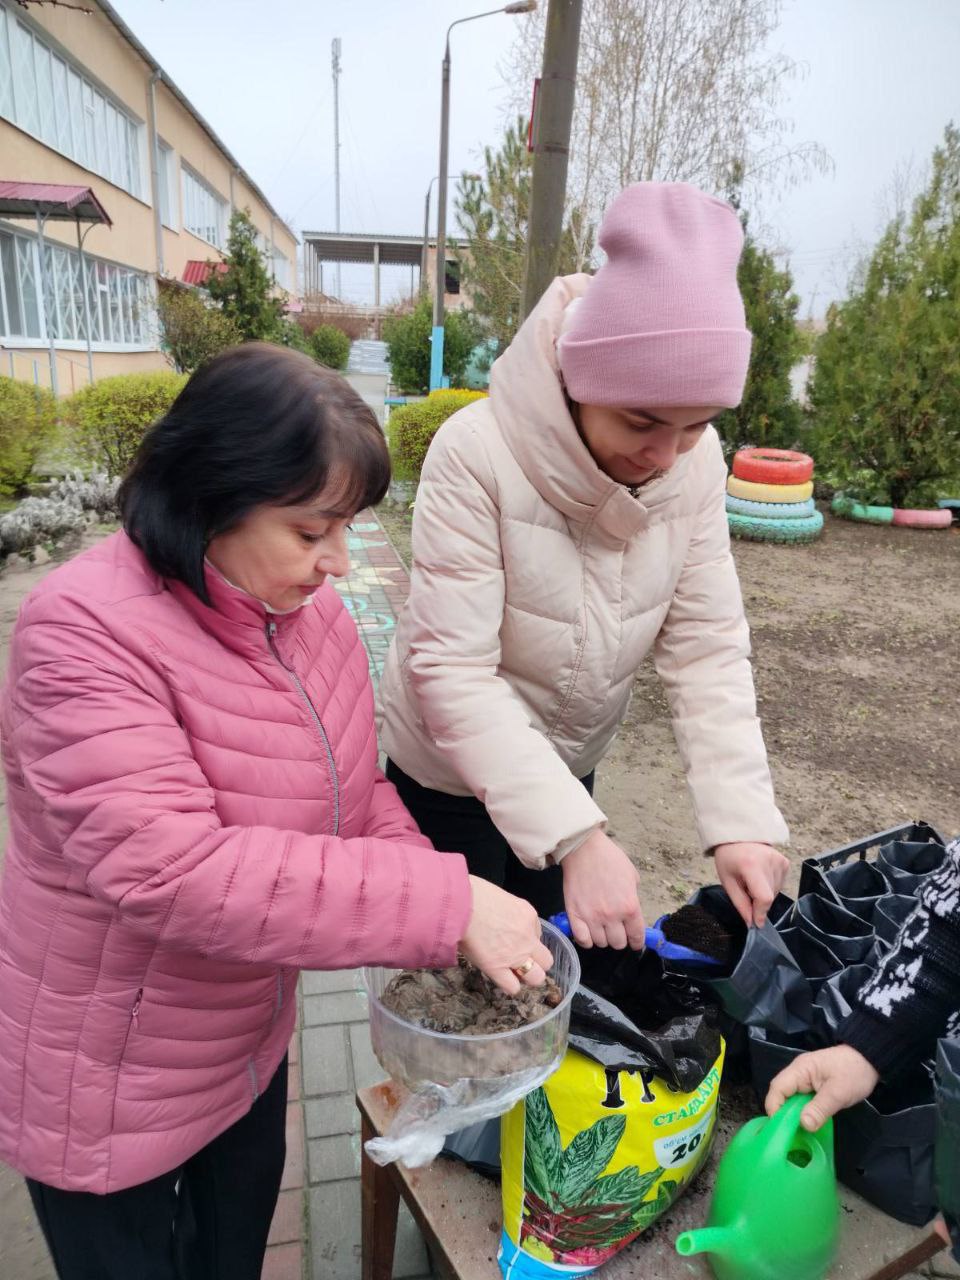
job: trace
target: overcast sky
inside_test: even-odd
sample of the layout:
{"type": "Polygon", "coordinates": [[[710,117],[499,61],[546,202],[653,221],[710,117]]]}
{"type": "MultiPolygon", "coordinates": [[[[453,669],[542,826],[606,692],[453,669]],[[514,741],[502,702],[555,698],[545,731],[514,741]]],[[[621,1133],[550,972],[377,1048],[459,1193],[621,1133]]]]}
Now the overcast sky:
{"type": "MultiPolygon", "coordinates": [[[[446,24],[486,8],[475,0],[192,0],[112,0],[120,14],[297,231],[333,229],[334,209],[331,39],[342,39],[341,115],[342,229],[422,235],[425,191],[437,169],[441,59],[446,24]]],[[[779,244],[789,250],[804,310],[817,312],[842,291],[852,246],[873,240],[881,219],[881,198],[898,166],[924,163],[951,117],[960,121],[960,0],[785,0],[783,20],[772,44],[806,66],[806,76],[790,85],[784,112],[795,123],[795,138],[819,141],[831,155],[836,169],[771,202],[766,220],[779,244]]],[[[477,168],[484,144],[496,143],[501,134],[506,91],[499,69],[518,19],[496,15],[456,29],[452,37],[451,173],[477,168]]],[[[350,271],[350,292],[359,300],[372,300],[372,278],[350,271]]],[[[409,275],[385,281],[385,292],[399,292],[409,275]]]]}

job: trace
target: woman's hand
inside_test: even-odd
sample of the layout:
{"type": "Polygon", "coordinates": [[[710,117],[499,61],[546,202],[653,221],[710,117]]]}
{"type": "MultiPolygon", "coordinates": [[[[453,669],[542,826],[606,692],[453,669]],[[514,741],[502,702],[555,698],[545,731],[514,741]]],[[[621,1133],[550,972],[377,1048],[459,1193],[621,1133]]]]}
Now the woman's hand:
{"type": "Polygon", "coordinates": [[[840,1044],[827,1049],[801,1054],[771,1081],[765,1103],[765,1111],[770,1116],[790,1097],[797,1093],[814,1093],[814,1097],[801,1111],[801,1124],[809,1131],[816,1131],[835,1113],[862,1100],[871,1094],[879,1081],[879,1075],[867,1059],[851,1046],[840,1044]]]}
{"type": "Polygon", "coordinates": [[[597,946],[624,949],[627,945],[638,950],[643,948],[645,924],[637,891],[639,876],[628,855],[599,829],[561,860],[566,911],[575,941],[583,947],[597,946]]]}
{"type": "Polygon", "coordinates": [[[473,902],[473,910],[465,933],[460,943],[460,950],[466,958],[509,994],[517,994],[522,982],[531,986],[541,985],[554,960],[552,954],[542,941],[539,921],[536,911],[529,903],[478,877],[471,875],[470,880],[473,902]]]}
{"type": "Polygon", "coordinates": [[[789,866],[788,859],[770,845],[752,842],[738,842],[718,845],[714,850],[714,858],[720,883],[747,925],[763,926],[770,906],[783,885],[789,866]]]}

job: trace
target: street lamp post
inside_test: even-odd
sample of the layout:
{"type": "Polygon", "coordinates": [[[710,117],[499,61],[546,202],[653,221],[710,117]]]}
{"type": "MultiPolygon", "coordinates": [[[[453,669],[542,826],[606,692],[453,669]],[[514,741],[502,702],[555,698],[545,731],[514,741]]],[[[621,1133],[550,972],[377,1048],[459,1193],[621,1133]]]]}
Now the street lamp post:
{"type": "MultiPolygon", "coordinates": [[[[427,282],[429,261],[429,219],[431,194],[434,183],[438,181],[439,175],[435,175],[428,186],[425,199],[425,213],[421,267],[420,290],[421,296],[425,295],[427,282]]],[[[464,173],[460,176],[466,179],[481,180],[481,175],[474,173],[464,173]]]]}
{"type": "Polygon", "coordinates": [[[450,33],[455,26],[471,21],[498,14],[516,15],[535,11],[538,0],[517,0],[499,8],[456,20],[447,29],[442,71],[441,121],[439,169],[437,254],[432,339],[430,389],[434,390],[441,387],[443,378],[444,312],[446,268],[446,222],[449,134],[450,53],[450,33]]]}

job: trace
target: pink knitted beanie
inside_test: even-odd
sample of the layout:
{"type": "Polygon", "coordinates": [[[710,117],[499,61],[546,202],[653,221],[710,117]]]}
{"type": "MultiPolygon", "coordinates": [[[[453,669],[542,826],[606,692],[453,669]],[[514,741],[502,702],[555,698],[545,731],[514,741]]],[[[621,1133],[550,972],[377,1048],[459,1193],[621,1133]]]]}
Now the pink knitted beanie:
{"type": "Polygon", "coordinates": [[[686,184],[637,183],[625,189],[608,209],[600,229],[599,244],[608,257],[590,284],[558,342],[558,359],[568,394],[577,403],[631,408],[694,406],[736,407],[742,398],[751,345],[736,275],[744,235],[732,207],[686,184]]]}

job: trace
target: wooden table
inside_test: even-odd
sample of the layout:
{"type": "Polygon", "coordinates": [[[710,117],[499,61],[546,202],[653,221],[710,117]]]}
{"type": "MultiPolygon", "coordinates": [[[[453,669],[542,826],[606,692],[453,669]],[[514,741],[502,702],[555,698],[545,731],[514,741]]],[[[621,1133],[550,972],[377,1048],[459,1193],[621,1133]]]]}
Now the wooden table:
{"type": "MultiPolygon", "coordinates": [[[[502,1224],[500,1185],[471,1171],[460,1162],[439,1158],[423,1169],[408,1169],[401,1165],[378,1166],[363,1153],[361,1168],[362,1216],[362,1280],[391,1280],[400,1196],[405,1200],[423,1233],[435,1267],[446,1280],[498,1280],[497,1252],[502,1224]]],[[[750,1094],[741,1090],[723,1093],[714,1148],[702,1173],[666,1216],[599,1271],[597,1280],[709,1280],[711,1273],[702,1257],[684,1259],[675,1253],[674,1242],[681,1231],[702,1225],[706,1220],[716,1161],[735,1131],[752,1114],[750,1094]]],[[[874,1280],[883,1264],[899,1258],[930,1236],[929,1228],[919,1229],[898,1223],[841,1186],[841,1248],[829,1280],[874,1280]]],[[[356,1102],[361,1114],[363,1142],[386,1131],[403,1095],[399,1087],[389,1082],[358,1091],[356,1102]]]]}

